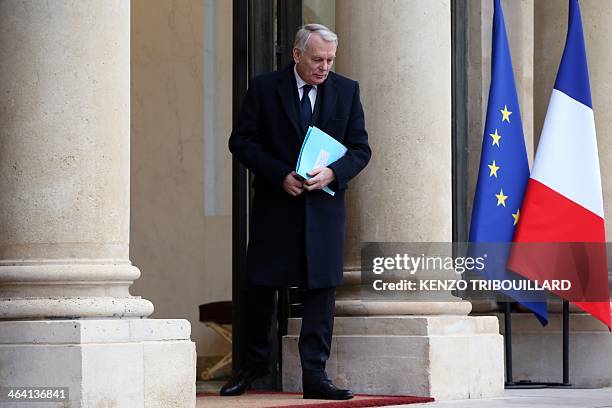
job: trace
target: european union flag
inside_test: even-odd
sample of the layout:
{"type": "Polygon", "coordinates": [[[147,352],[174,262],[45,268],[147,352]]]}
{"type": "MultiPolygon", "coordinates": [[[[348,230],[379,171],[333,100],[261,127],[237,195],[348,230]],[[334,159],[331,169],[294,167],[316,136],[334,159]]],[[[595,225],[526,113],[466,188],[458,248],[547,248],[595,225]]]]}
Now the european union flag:
{"type": "MultiPolygon", "coordinates": [[[[483,275],[489,279],[518,281],[525,279],[506,269],[507,259],[515,228],[520,215],[520,209],[529,177],[529,170],[519,106],[515,84],[511,58],[500,0],[494,0],[491,79],[479,172],[472,213],[469,241],[475,243],[509,243],[496,246],[494,257],[489,255],[483,275]]],[[[534,293],[517,290],[511,290],[503,292],[533,311],[542,324],[547,324],[546,292],[538,292],[534,300],[534,293]]],[[[472,253],[478,246],[471,246],[472,253]]]]}

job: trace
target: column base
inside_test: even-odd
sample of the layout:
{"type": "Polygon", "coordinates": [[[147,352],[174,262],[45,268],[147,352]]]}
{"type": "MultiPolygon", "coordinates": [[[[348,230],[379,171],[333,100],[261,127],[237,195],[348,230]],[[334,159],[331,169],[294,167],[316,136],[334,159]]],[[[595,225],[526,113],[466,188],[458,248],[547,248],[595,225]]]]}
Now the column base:
{"type": "Polygon", "coordinates": [[[403,315],[460,315],[464,316],[470,313],[472,309],[472,303],[464,301],[388,301],[356,299],[337,299],[335,303],[335,316],[368,316],[403,315]]]}
{"type": "Polygon", "coordinates": [[[25,320],[41,318],[69,319],[74,317],[87,318],[121,318],[136,319],[151,315],[154,310],[153,304],[149,301],[138,296],[128,297],[86,297],[72,298],[64,297],[52,298],[48,297],[42,298],[28,298],[6,299],[0,298],[0,319],[18,319],[25,320]]]}
{"type": "MultiPolygon", "coordinates": [[[[327,374],[337,386],[351,388],[355,393],[386,395],[404,395],[431,396],[437,399],[459,399],[492,397],[501,395],[504,387],[503,340],[499,332],[498,320],[494,317],[442,316],[369,316],[365,317],[336,317],[331,355],[327,365],[327,374]]],[[[301,370],[298,349],[298,342],[301,319],[290,319],[287,336],[283,337],[283,391],[301,392],[301,370]]]]}
{"type": "MultiPolygon", "coordinates": [[[[512,321],[513,381],[549,382],[562,382],[563,377],[562,364],[562,314],[549,313],[549,324],[543,328],[531,313],[512,313],[512,321]]],[[[575,386],[586,387],[612,387],[612,337],[606,326],[589,315],[582,313],[570,313],[569,353],[569,365],[570,383],[575,386]]],[[[499,314],[502,332],[504,327],[504,314],[499,314]]]]}
{"type": "MultiPolygon", "coordinates": [[[[195,408],[195,345],[190,339],[191,324],[185,320],[139,319],[107,320],[0,321],[0,383],[4,387],[68,387],[70,401],[59,403],[46,403],[50,407],[55,406],[86,407],[109,406],[120,408],[155,408],[160,407],[195,408]]],[[[21,402],[1,402],[0,406],[20,408],[25,405],[21,402]]]]}

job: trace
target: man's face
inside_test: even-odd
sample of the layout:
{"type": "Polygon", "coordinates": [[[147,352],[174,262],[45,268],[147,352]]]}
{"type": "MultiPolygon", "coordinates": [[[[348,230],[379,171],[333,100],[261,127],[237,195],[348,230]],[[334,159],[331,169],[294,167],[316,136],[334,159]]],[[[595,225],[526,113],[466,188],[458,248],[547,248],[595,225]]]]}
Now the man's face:
{"type": "Polygon", "coordinates": [[[293,56],[297,71],[301,78],[307,83],[313,85],[319,85],[325,81],[334,61],[337,46],[335,42],[328,42],[322,39],[320,35],[316,34],[312,34],[307,43],[303,53],[297,48],[293,48],[293,56]]]}

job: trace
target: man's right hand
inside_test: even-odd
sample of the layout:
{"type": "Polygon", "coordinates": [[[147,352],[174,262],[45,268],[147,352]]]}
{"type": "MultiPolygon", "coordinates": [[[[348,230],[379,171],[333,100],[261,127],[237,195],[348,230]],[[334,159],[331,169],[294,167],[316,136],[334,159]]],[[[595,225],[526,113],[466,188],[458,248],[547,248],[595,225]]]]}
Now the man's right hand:
{"type": "Polygon", "coordinates": [[[283,182],[283,189],[290,195],[295,197],[300,195],[304,191],[303,181],[298,180],[296,177],[297,175],[299,177],[295,171],[290,172],[285,178],[283,182]]]}

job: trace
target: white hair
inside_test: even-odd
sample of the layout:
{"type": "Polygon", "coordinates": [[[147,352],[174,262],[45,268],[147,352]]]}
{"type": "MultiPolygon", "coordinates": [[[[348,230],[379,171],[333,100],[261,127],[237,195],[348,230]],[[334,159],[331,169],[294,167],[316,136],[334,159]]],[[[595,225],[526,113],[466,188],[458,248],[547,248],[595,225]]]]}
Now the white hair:
{"type": "Polygon", "coordinates": [[[308,41],[311,35],[316,33],[316,34],[320,35],[323,40],[327,42],[334,42],[337,46],[338,42],[338,38],[336,34],[324,25],[318,24],[308,24],[299,28],[296,34],[294,44],[294,48],[298,48],[301,52],[305,51],[308,41]]]}

